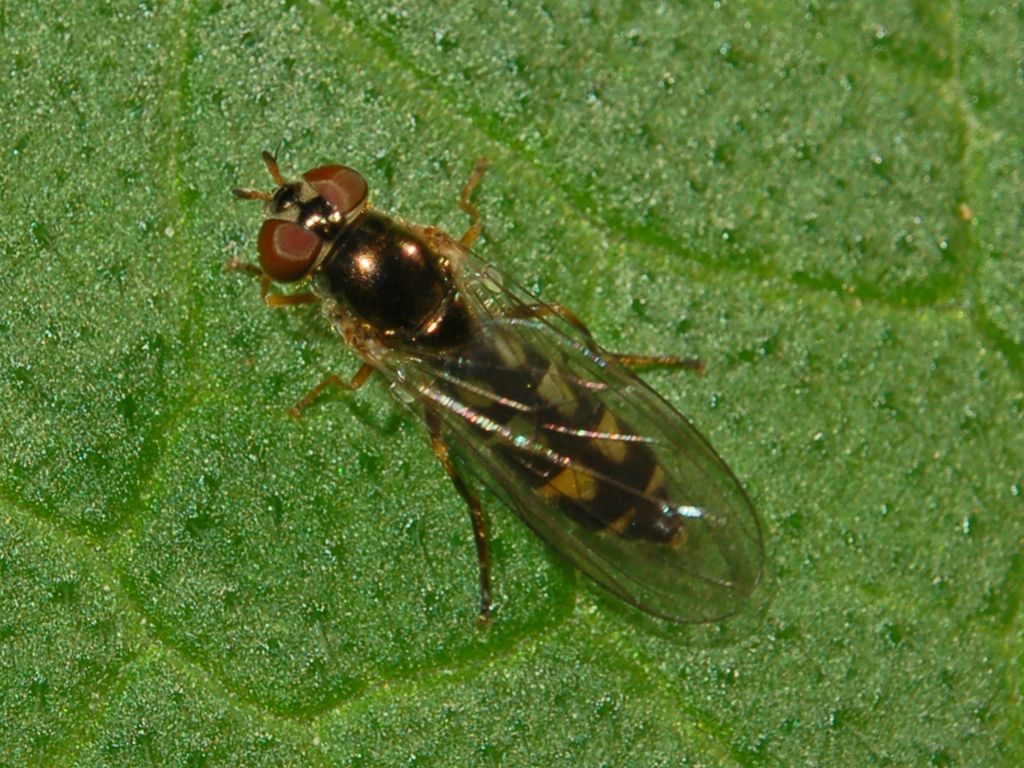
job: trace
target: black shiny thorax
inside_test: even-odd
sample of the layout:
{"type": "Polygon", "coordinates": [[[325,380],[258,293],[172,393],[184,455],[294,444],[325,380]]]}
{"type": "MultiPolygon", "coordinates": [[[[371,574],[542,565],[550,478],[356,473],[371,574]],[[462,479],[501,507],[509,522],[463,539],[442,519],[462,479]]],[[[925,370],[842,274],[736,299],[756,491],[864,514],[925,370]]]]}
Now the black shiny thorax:
{"type": "Polygon", "coordinates": [[[454,277],[449,259],[435,250],[418,232],[379,212],[367,210],[343,229],[331,245],[315,276],[317,289],[345,307],[352,316],[373,330],[382,340],[397,345],[416,345],[432,347],[451,347],[463,343],[471,333],[470,317],[454,277]]]}

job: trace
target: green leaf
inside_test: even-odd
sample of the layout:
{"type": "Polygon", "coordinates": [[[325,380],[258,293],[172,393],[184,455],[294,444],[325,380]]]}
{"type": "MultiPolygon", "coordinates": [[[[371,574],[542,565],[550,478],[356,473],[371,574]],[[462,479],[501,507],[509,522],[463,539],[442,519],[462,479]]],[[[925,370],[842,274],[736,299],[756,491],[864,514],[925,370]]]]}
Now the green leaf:
{"type": "Polygon", "coordinates": [[[0,95],[0,295],[0,766],[47,765],[915,765],[1024,764],[1024,442],[1024,206],[1024,7],[1019,2],[555,4],[141,3],[5,4],[0,10],[5,69],[0,95]],[[644,375],[704,431],[743,480],[765,519],[772,574],[748,615],[724,626],[676,627],[640,615],[573,572],[505,509],[491,508],[498,612],[489,631],[476,628],[476,563],[467,513],[429,451],[422,428],[377,385],[345,398],[324,398],[295,424],[285,409],[328,372],[351,373],[358,362],[313,311],[267,312],[252,280],[223,266],[253,253],[259,208],[231,200],[230,187],[269,185],[258,152],[278,147],[287,173],[339,160],[365,171],[379,208],[459,233],[467,223],[454,202],[478,154],[494,163],[477,197],[487,219],[480,252],[546,298],[572,306],[613,350],[699,354],[709,365],[706,378],[662,370],[644,375]]]}

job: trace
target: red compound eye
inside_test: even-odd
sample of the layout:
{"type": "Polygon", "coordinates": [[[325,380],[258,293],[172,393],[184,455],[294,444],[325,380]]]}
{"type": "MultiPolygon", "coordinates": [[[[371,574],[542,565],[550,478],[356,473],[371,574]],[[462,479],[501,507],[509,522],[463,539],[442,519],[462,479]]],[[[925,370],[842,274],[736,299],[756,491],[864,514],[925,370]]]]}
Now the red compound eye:
{"type": "Polygon", "coordinates": [[[258,249],[262,270],[275,281],[285,283],[294,282],[305,277],[313,266],[319,254],[322,243],[320,238],[313,232],[293,222],[276,219],[268,219],[263,222],[258,238],[258,249]]]}
{"type": "Polygon", "coordinates": [[[365,203],[368,193],[367,181],[356,171],[343,165],[326,165],[311,170],[303,174],[303,178],[311,184],[321,196],[325,198],[332,206],[346,218],[365,203]]]}

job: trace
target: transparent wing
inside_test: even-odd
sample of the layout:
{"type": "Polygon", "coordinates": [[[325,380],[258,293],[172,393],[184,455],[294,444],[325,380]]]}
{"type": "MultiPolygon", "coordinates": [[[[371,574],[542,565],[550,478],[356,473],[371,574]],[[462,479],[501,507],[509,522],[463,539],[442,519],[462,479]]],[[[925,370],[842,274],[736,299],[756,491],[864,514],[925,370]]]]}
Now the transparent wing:
{"type": "Polygon", "coordinates": [[[542,537],[603,586],[647,612],[680,622],[715,621],[737,612],[760,578],[764,556],[760,522],[747,496],[727,466],[687,420],[631,372],[601,352],[586,333],[470,255],[459,250],[460,292],[479,324],[471,339],[456,349],[434,354],[405,350],[381,361],[393,377],[395,391],[445,437],[458,470],[503,499],[542,537]]]}

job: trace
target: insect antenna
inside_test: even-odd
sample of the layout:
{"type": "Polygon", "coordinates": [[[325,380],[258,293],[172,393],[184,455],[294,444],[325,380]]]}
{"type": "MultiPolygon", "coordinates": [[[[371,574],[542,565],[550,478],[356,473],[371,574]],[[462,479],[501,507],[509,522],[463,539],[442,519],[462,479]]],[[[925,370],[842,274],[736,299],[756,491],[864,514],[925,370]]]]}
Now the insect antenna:
{"type": "Polygon", "coordinates": [[[281,172],[275,156],[270,152],[264,149],[262,156],[268,170],[278,186],[284,186],[287,182],[281,172]]]}
{"type": "Polygon", "coordinates": [[[236,198],[240,199],[270,201],[273,197],[272,193],[260,190],[240,188],[233,188],[232,192],[236,198]]]}

